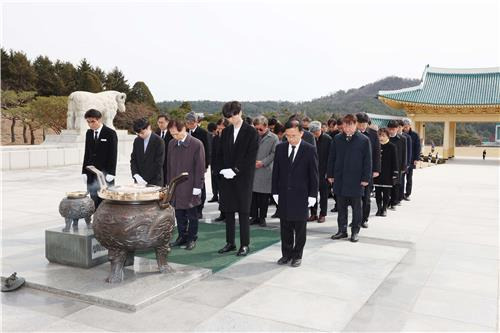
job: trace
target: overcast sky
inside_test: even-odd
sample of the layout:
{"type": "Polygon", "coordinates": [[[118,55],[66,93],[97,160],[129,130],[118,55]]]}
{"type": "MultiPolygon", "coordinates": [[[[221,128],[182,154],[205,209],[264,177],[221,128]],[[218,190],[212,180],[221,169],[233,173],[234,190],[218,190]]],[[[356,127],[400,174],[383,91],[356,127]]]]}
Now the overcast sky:
{"type": "Polygon", "coordinates": [[[34,2],[2,1],[2,46],[7,49],[22,50],[32,59],[41,54],[78,64],[83,57],[107,71],[118,65],[131,85],[137,81],[143,81],[148,85],[156,100],[280,100],[303,101],[326,95],[340,89],[355,88],[390,75],[412,78],[420,78],[426,64],[437,67],[470,68],[499,66],[499,25],[500,13],[499,0],[446,1],[442,0],[352,1],[216,1],[96,2],[74,3],[38,1],[34,2]]]}

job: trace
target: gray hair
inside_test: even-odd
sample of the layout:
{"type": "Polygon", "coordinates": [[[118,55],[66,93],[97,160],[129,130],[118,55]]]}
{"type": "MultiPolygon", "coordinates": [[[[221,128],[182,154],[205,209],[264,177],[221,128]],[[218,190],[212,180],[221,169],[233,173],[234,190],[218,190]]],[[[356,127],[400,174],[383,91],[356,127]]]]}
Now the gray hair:
{"type": "Polygon", "coordinates": [[[190,111],[192,112],[187,113],[185,117],[185,120],[188,122],[197,122],[198,118],[198,117],[194,111],[190,111]]]}
{"type": "Polygon", "coordinates": [[[406,125],[410,125],[411,127],[411,120],[408,118],[404,118],[403,120],[403,124],[406,125]]]}
{"type": "Polygon", "coordinates": [[[268,125],[268,120],[265,116],[259,115],[261,116],[257,116],[253,121],[253,125],[263,125],[267,127],[268,125]]]}
{"type": "Polygon", "coordinates": [[[322,126],[321,122],[317,121],[311,121],[309,125],[309,131],[312,132],[316,132],[321,130],[322,126]]]}

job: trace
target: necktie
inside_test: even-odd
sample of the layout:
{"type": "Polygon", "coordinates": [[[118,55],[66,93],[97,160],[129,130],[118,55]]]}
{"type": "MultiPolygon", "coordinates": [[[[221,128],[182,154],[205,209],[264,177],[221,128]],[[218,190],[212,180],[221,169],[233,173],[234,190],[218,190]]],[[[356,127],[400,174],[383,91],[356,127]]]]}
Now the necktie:
{"type": "Polygon", "coordinates": [[[165,139],[165,131],[162,131],[162,135],[161,138],[164,139],[165,139]]]}
{"type": "Polygon", "coordinates": [[[94,141],[97,142],[98,138],[98,133],[97,129],[94,133],[94,141]]]}
{"type": "Polygon", "coordinates": [[[289,161],[291,165],[293,162],[295,150],[296,146],[293,146],[292,144],[292,150],[290,155],[289,156],[289,161]]]}

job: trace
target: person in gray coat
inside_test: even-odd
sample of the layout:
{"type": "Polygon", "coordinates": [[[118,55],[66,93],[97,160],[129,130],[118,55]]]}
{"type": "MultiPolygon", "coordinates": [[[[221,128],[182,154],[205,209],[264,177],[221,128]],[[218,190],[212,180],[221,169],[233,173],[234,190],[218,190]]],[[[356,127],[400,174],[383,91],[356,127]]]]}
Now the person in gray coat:
{"type": "Polygon", "coordinates": [[[259,146],[257,154],[253,187],[252,201],[250,213],[251,219],[250,224],[258,224],[264,228],[266,225],[266,219],[271,191],[273,162],[275,153],[275,148],[279,141],[278,137],[268,129],[268,120],[264,116],[260,116],[254,119],[253,124],[259,135],[259,146]]]}
{"type": "Polygon", "coordinates": [[[179,183],[176,187],[173,195],[172,204],[175,209],[178,231],[178,238],[170,245],[175,246],[186,245],[186,250],[191,250],[195,247],[198,229],[198,207],[201,203],[201,193],[204,182],[205,166],[205,150],[202,142],[187,133],[185,122],[178,120],[171,120],[168,125],[169,131],[173,138],[169,143],[168,152],[167,183],[180,174],[184,172],[188,172],[188,177],[186,181],[179,183]]]}

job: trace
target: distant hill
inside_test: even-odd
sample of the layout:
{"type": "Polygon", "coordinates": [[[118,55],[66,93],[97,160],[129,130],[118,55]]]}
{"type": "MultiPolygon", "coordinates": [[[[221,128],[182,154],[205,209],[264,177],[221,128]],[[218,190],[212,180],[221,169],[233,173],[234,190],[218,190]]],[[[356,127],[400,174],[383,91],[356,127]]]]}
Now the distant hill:
{"type": "MultiPolygon", "coordinates": [[[[296,103],[285,101],[270,101],[242,102],[245,114],[251,116],[255,116],[260,114],[281,113],[285,111],[291,113],[295,113],[299,112],[307,115],[312,118],[323,119],[327,118],[332,114],[343,114],[361,112],[380,114],[397,115],[403,115],[402,111],[391,109],[379,101],[375,98],[379,90],[391,90],[405,88],[415,86],[419,84],[421,80],[413,79],[406,79],[392,76],[363,86],[359,88],[350,89],[346,91],[340,90],[332,94],[305,102],[296,103]]],[[[188,101],[191,105],[193,111],[207,114],[211,114],[220,112],[224,102],[218,101],[188,101]]],[[[157,103],[157,106],[163,111],[171,110],[179,107],[183,101],[166,101],[157,103]]]]}

